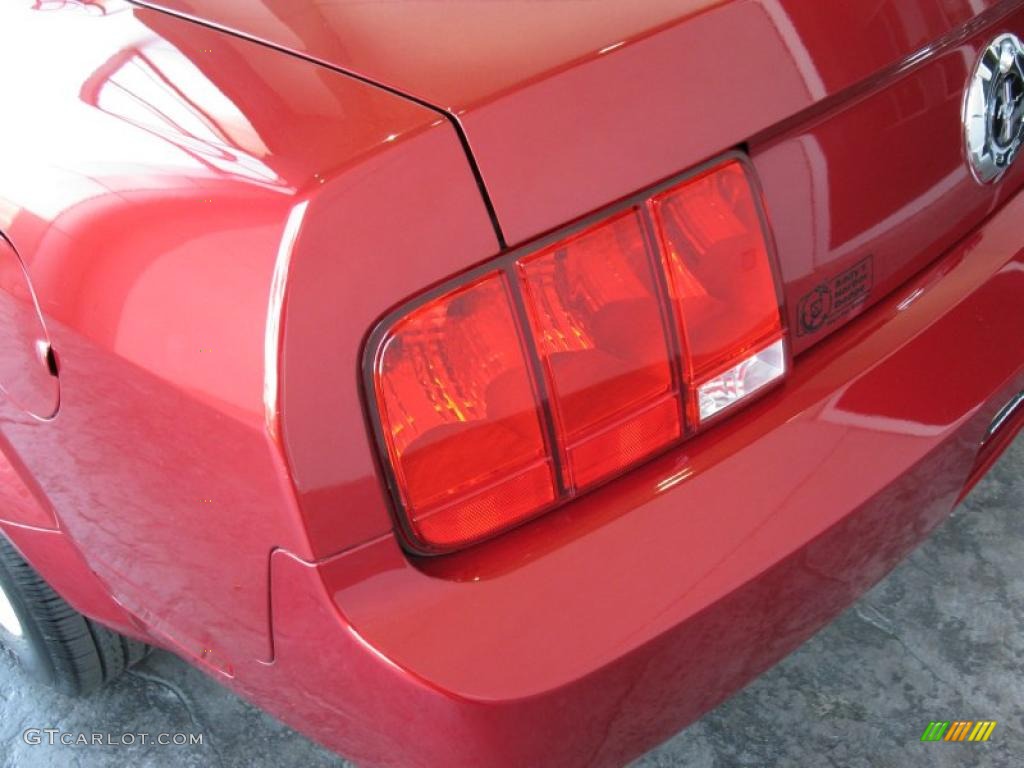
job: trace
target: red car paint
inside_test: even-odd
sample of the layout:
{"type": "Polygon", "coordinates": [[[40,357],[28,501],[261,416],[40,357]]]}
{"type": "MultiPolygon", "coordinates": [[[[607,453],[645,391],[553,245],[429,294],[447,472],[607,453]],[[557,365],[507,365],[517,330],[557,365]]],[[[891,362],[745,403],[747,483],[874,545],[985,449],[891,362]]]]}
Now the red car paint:
{"type": "Polygon", "coordinates": [[[973,472],[991,418],[1024,386],[1020,165],[990,188],[974,184],[961,154],[960,103],[978,51],[1000,31],[1024,32],[1022,3],[957,0],[833,3],[774,1],[526,4],[166,1],[167,13],[116,0],[52,3],[12,0],[0,8],[0,55],[8,114],[0,128],[0,229],[13,245],[0,252],[5,341],[0,416],[0,528],[75,607],[113,627],[183,654],[300,730],[362,762],[385,765],[611,765],[623,762],[693,720],[800,643],[882,576],[947,514],[973,472]],[[779,255],[796,360],[786,385],[702,435],[591,494],[479,547],[438,559],[411,558],[399,546],[365,416],[359,365],[368,329],[408,297],[520,244],[712,158],[743,143],[759,175],[779,255]],[[845,274],[860,286],[842,310],[800,334],[801,302],[845,274]],[[56,358],[32,352],[49,339],[56,358]]]}

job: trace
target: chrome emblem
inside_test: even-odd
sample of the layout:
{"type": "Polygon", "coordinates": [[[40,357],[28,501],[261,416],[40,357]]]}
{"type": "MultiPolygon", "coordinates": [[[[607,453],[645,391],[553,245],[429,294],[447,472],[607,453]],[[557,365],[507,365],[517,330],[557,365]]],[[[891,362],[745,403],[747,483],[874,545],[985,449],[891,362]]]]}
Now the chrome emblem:
{"type": "Polygon", "coordinates": [[[995,182],[1014,161],[1024,141],[1024,43],[1015,34],[1003,34],[995,39],[984,51],[968,87],[963,116],[967,157],[974,177],[981,183],[995,182]]]}

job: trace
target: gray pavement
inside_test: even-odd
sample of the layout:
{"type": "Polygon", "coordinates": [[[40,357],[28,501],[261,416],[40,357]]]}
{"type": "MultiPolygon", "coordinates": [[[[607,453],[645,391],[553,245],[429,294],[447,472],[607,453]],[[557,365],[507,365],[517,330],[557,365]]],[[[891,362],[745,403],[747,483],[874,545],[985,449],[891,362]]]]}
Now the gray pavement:
{"type": "MultiPolygon", "coordinates": [[[[989,475],[945,524],[891,575],[803,647],[703,719],[637,761],[633,767],[829,766],[884,768],[923,766],[1024,766],[1024,438],[1019,438],[989,475]],[[991,719],[999,721],[988,744],[920,743],[920,735],[930,720],[991,719]]],[[[159,651],[122,679],[85,699],[71,700],[30,684],[6,656],[0,653],[0,760],[3,766],[103,766],[341,766],[347,764],[244,702],[174,656],[159,651]],[[69,747],[25,744],[24,730],[49,726],[72,732],[203,733],[202,746],[69,747]]]]}

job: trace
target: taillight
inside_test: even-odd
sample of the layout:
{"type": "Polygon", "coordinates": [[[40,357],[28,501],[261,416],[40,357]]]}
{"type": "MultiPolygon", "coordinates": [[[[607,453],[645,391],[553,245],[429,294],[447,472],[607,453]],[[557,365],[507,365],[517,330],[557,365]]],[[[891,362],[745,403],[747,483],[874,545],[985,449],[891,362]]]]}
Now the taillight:
{"type": "Polygon", "coordinates": [[[368,348],[368,384],[372,389],[382,451],[407,543],[419,552],[438,553],[475,543],[543,512],[657,454],[784,376],[788,361],[776,279],[759,204],[742,161],[731,159],[540,246],[509,253],[395,313],[375,330],[368,348]]]}

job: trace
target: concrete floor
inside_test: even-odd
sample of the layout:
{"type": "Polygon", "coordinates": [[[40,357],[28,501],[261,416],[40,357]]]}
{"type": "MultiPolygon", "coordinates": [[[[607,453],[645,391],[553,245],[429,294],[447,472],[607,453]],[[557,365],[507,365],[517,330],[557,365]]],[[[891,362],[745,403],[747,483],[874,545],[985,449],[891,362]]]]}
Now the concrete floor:
{"type": "MultiPolygon", "coordinates": [[[[661,766],[778,766],[904,768],[915,766],[1018,766],[1024,764],[1024,521],[1024,438],[1020,438],[948,522],[882,583],[799,650],[712,713],[637,761],[634,768],[661,766]],[[999,721],[988,744],[920,743],[923,728],[932,720],[991,719],[999,721]]],[[[115,684],[82,700],[71,700],[31,685],[5,655],[0,654],[0,758],[4,767],[61,766],[341,766],[347,764],[242,701],[172,655],[159,651],[115,684]],[[202,747],[148,746],[90,747],[29,746],[21,738],[25,729],[50,727],[72,732],[203,732],[202,747]]]]}

